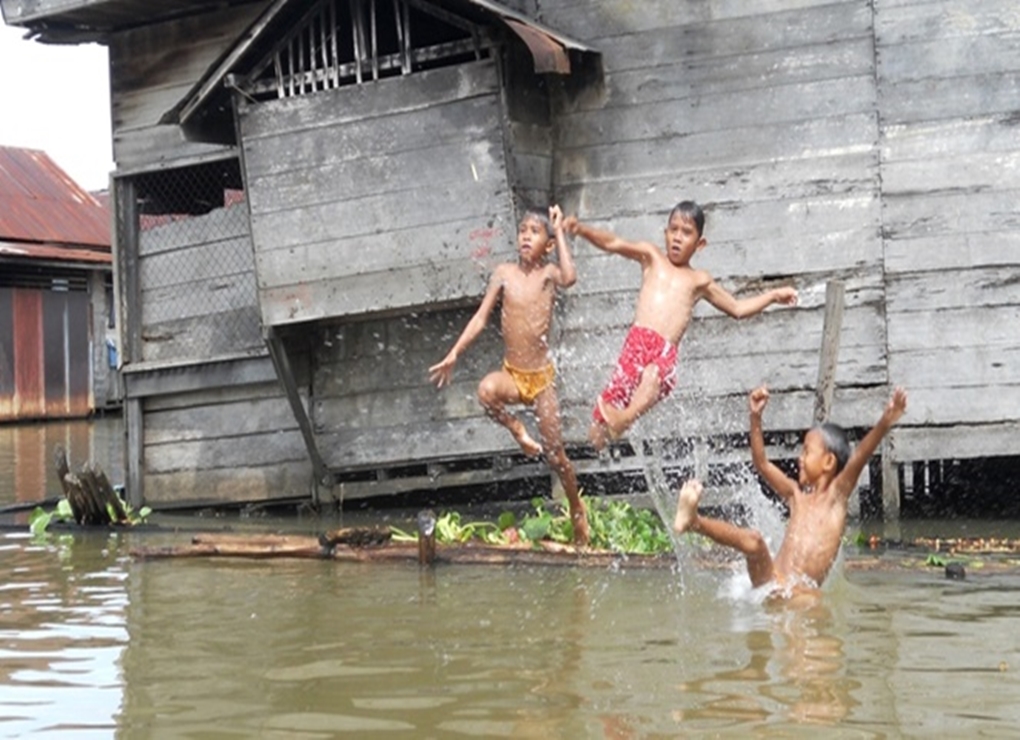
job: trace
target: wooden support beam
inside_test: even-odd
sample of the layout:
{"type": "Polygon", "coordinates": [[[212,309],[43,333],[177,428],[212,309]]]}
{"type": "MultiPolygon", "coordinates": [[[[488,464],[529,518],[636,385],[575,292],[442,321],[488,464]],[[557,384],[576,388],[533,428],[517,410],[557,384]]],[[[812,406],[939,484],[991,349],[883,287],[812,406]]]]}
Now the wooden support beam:
{"type": "Polygon", "coordinates": [[[897,463],[893,460],[892,447],[887,437],[881,444],[880,450],[882,465],[882,501],[883,519],[887,522],[898,521],[900,517],[901,503],[898,468],[897,463]]]}
{"type": "Polygon", "coordinates": [[[840,335],[844,308],[845,287],[841,281],[829,281],[826,286],[826,297],[821,350],[813,419],[815,423],[821,423],[827,420],[830,414],[834,394],[840,335]]]}
{"type": "Polygon", "coordinates": [[[265,340],[279,380],[283,387],[305,443],[313,467],[314,479],[312,490],[312,498],[315,505],[320,504],[320,497],[318,492],[320,487],[332,488],[333,484],[332,476],[317,446],[313,428],[298,389],[291,365],[282,341],[273,327],[268,327],[265,331],[265,340]]]}

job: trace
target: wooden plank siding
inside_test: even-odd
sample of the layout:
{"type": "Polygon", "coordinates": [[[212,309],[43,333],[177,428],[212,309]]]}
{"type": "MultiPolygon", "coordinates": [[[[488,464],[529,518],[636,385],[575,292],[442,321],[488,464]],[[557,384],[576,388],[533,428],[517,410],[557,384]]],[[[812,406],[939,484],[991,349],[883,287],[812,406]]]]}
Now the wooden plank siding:
{"type": "MultiPolygon", "coordinates": [[[[661,242],[669,209],[680,199],[692,198],[707,207],[707,247],[693,260],[738,296],[780,283],[792,283],[803,293],[800,308],[772,310],[740,323],[700,305],[681,349],[678,391],[635,426],[635,436],[708,436],[746,431],[746,392],[764,381],[774,390],[767,425],[779,429],[801,429],[810,421],[811,403],[806,396],[817,380],[825,281],[838,278],[847,282],[847,302],[838,364],[834,419],[854,427],[872,423],[881,406],[887,383],[882,228],[872,13],[865,2],[697,2],[677,14],[663,4],[606,2],[564,2],[542,7],[548,23],[563,28],[603,52],[606,79],[603,97],[567,101],[557,112],[555,190],[569,209],[626,237],[661,242]]],[[[640,268],[580,243],[575,248],[580,279],[565,303],[562,354],[572,360],[561,372],[567,430],[575,440],[586,429],[594,397],[608,377],[631,319],[640,277],[640,268]]]]}
{"type": "MultiPolygon", "coordinates": [[[[280,330],[320,450],[332,472],[376,493],[399,492],[407,481],[387,486],[386,468],[520,455],[509,433],[486,417],[475,397],[478,381],[502,361],[498,317],[459,361],[451,386],[436,390],[426,369],[443,357],[470,317],[495,264],[514,258],[513,239],[521,208],[559,202],[567,212],[629,238],[661,243],[669,210],[681,199],[695,199],[707,208],[706,247],[692,260],[740,298],[780,284],[798,287],[802,302],[740,322],[700,305],[681,348],[678,390],[636,425],[631,438],[676,437],[715,441],[709,464],[746,463],[747,392],[764,381],[773,390],[765,426],[792,440],[811,422],[823,326],[825,284],[839,279],[846,287],[832,420],[853,428],[872,425],[896,383],[910,389],[909,413],[889,437],[892,462],[1020,454],[1020,136],[1020,18],[1014,0],[547,0],[512,5],[541,11],[542,22],[600,52],[601,74],[563,80],[528,77],[511,47],[488,59],[271,101],[234,97],[238,147],[193,141],[178,127],[158,123],[232,46],[264,3],[236,6],[115,33],[110,36],[115,156],[124,178],[238,150],[248,203],[144,230],[137,255],[123,255],[139,290],[138,367],[126,369],[129,408],[131,453],[144,468],[147,502],[239,501],[308,494],[312,473],[307,448],[262,344],[260,325],[280,330]],[[228,336],[224,328],[236,318],[246,329],[228,336]]],[[[573,245],[579,281],[558,300],[551,342],[568,449],[583,449],[594,400],[611,373],[634,312],[640,267],[579,241],[573,245]]],[[[641,470],[640,452],[630,461],[599,462],[584,449],[585,470],[641,470]]]]}
{"type": "Polygon", "coordinates": [[[142,361],[153,363],[189,361],[197,362],[244,352],[265,352],[258,319],[254,264],[246,208],[240,203],[199,216],[170,221],[141,232],[139,248],[142,319],[142,361]]]}
{"type": "Polygon", "coordinates": [[[1020,234],[1017,204],[1020,199],[1020,138],[1016,135],[1020,92],[1020,48],[1016,43],[1020,22],[1015,3],[998,0],[961,4],[942,0],[918,4],[884,0],[875,4],[877,72],[882,127],[882,165],[890,376],[910,387],[912,426],[896,436],[898,458],[929,459],[1018,454],[1017,419],[1020,400],[1020,234]]]}
{"type": "Polygon", "coordinates": [[[227,145],[197,141],[188,137],[179,125],[160,123],[160,119],[182,100],[205,72],[229,47],[262,10],[266,2],[236,6],[133,28],[110,35],[109,44],[113,157],[119,170],[139,170],[166,166],[175,161],[231,150],[227,145]]]}
{"type": "Polygon", "coordinates": [[[516,226],[506,170],[498,78],[495,63],[486,61],[282,100],[240,107],[240,120],[247,189],[251,194],[251,219],[263,323],[274,326],[317,319],[393,311],[473,299],[484,287],[485,275],[471,257],[506,258],[516,226]]]}

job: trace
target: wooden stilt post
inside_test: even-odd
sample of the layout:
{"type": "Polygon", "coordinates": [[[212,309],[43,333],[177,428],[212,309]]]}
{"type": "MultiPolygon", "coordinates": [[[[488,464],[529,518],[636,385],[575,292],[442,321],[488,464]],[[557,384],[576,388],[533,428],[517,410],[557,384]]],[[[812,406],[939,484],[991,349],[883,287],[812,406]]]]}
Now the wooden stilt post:
{"type": "Polygon", "coordinates": [[[898,468],[892,457],[892,447],[887,437],[882,443],[880,449],[882,469],[882,499],[883,521],[888,522],[898,522],[900,515],[900,490],[898,468]]]}
{"type": "Polygon", "coordinates": [[[418,556],[420,565],[433,565],[436,557],[436,514],[430,510],[422,510],[417,516],[418,538],[418,556]]]}
{"type": "Polygon", "coordinates": [[[844,308],[845,289],[842,281],[829,281],[826,287],[826,295],[822,342],[814,411],[814,423],[822,423],[828,419],[831,409],[834,394],[840,335],[844,308]]]}
{"type": "MultiPolygon", "coordinates": [[[[822,342],[820,352],[818,376],[816,387],[813,420],[814,425],[824,423],[830,416],[836,382],[836,374],[841,330],[845,301],[845,289],[842,281],[829,281],[826,286],[826,294],[822,342]]],[[[860,498],[856,488],[848,503],[848,514],[855,519],[860,516],[860,498]]]]}

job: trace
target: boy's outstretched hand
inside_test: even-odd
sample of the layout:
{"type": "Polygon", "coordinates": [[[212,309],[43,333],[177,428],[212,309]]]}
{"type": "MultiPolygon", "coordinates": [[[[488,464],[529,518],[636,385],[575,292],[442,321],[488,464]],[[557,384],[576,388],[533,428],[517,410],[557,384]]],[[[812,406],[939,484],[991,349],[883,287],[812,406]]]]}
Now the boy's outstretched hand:
{"type": "Polygon", "coordinates": [[[566,232],[572,236],[577,235],[579,222],[575,215],[564,217],[563,222],[563,227],[566,232]]]}
{"type": "Polygon", "coordinates": [[[885,419],[891,424],[895,424],[902,416],[905,413],[907,405],[907,394],[904,388],[898,386],[894,391],[885,409],[884,414],[885,419]]]}
{"type": "Polygon", "coordinates": [[[565,228],[564,225],[564,217],[561,208],[557,205],[552,205],[549,209],[549,220],[554,231],[558,231],[565,228]]]}
{"type": "Polygon", "coordinates": [[[439,389],[449,384],[452,378],[453,368],[458,357],[451,352],[439,363],[430,367],[429,370],[430,382],[435,383],[439,389]]]}
{"type": "Polygon", "coordinates": [[[769,392],[766,386],[762,385],[752,391],[749,395],[749,408],[751,415],[760,416],[767,405],[769,398],[769,392]]]}
{"type": "Polygon", "coordinates": [[[789,287],[780,287],[773,290],[775,302],[784,305],[796,305],[798,301],[798,294],[795,288],[789,287]]]}

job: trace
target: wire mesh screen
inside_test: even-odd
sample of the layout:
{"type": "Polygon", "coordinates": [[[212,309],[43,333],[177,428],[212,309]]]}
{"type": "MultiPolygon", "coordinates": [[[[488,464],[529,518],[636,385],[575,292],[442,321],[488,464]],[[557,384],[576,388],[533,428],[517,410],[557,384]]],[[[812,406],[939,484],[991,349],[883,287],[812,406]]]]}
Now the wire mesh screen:
{"type": "Polygon", "coordinates": [[[209,164],[146,174],[134,180],[138,215],[138,282],[141,319],[141,352],[143,361],[201,360],[263,349],[248,213],[236,159],[209,164]]]}

